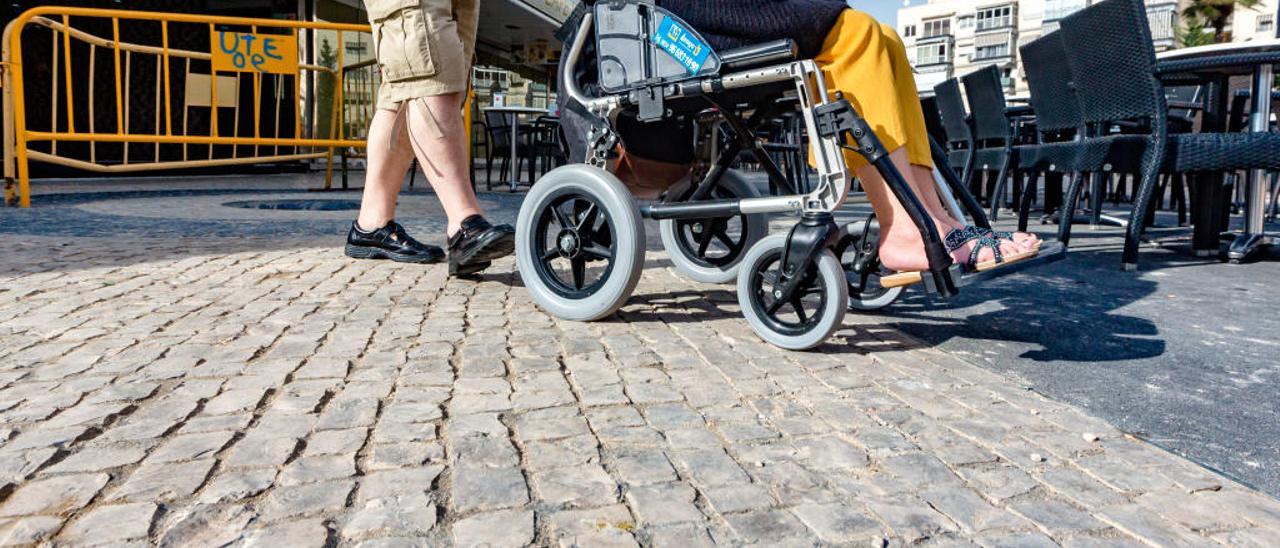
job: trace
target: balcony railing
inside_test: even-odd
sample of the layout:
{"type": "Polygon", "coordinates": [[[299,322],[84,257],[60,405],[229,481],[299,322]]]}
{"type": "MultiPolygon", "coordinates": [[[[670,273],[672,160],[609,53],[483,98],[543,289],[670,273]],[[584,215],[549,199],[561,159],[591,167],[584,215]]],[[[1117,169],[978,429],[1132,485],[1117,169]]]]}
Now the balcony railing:
{"type": "Polygon", "coordinates": [[[1012,16],[1003,16],[999,17],[986,19],[978,19],[976,26],[976,31],[980,32],[1007,28],[1012,26],[1012,16]]]}

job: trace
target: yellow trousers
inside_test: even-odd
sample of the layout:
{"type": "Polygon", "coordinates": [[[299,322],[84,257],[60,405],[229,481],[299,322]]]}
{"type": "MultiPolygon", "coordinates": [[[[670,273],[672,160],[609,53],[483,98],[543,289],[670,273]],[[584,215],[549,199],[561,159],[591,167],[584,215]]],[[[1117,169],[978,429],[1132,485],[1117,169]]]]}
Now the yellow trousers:
{"type": "MultiPolygon", "coordinates": [[[[840,91],[871,126],[888,151],[892,151],[905,146],[910,163],[927,167],[933,166],[926,128],[912,71],[901,39],[892,27],[880,23],[864,12],[846,8],[826,37],[822,50],[814,60],[823,69],[829,92],[840,91]]],[[[846,163],[851,170],[866,165],[866,160],[857,152],[845,150],[846,163]]]]}

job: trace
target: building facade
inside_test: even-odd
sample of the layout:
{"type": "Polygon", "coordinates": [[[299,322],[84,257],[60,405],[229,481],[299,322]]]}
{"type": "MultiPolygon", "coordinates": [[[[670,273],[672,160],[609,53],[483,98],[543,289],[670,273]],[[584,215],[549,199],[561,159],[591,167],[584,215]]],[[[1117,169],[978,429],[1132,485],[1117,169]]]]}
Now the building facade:
{"type": "MultiPolygon", "coordinates": [[[[1017,47],[1057,29],[1064,17],[1089,5],[1092,0],[930,0],[926,3],[899,8],[897,15],[897,28],[903,39],[916,74],[918,88],[922,93],[931,92],[934,86],[947,78],[966,74],[986,65],[996,64],[1002,72],[1008,94],[1021,95],[1028,92],[1018,59],[1017,47]]],[[[1177,47],[1183,26],[1178,15],[1188,0],[1146,0],[1148,16],[1155,48],[1159,51],[1177,47]]],[[[1265,0],[1255,9],[1237,8],[1230,30],[1234,42],[1276,37],[1276,12],[1278,0],[1265,0]]]]}

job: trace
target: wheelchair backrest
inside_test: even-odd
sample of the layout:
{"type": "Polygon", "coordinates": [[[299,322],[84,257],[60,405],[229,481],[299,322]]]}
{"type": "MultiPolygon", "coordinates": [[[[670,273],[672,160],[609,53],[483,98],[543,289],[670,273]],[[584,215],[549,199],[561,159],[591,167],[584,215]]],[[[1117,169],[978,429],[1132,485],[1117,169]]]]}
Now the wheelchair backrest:
{"type": "Polygon", "coordinates": [[[678,17],[657,6],[650,0],[603,0],[595,3],[594,10],[597,59],[600,89],[609,93],[618,93],[645,86],[678,81],[718,73],[721,61],[719,57],[697,31],[678,17]]]}

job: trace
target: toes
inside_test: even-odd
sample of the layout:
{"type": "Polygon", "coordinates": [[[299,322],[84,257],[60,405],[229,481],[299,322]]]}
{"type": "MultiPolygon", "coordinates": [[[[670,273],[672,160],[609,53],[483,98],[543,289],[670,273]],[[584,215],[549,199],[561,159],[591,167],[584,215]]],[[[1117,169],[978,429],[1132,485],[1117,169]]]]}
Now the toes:
{"type": "Polygon", "coordinates": [[[1025,242],[1032,244],[1039,242],[1041,240],[1038,235],[1033,233],[1023,232],[1015,232],[1015,237],[1019,238],[1025,242]]]}

